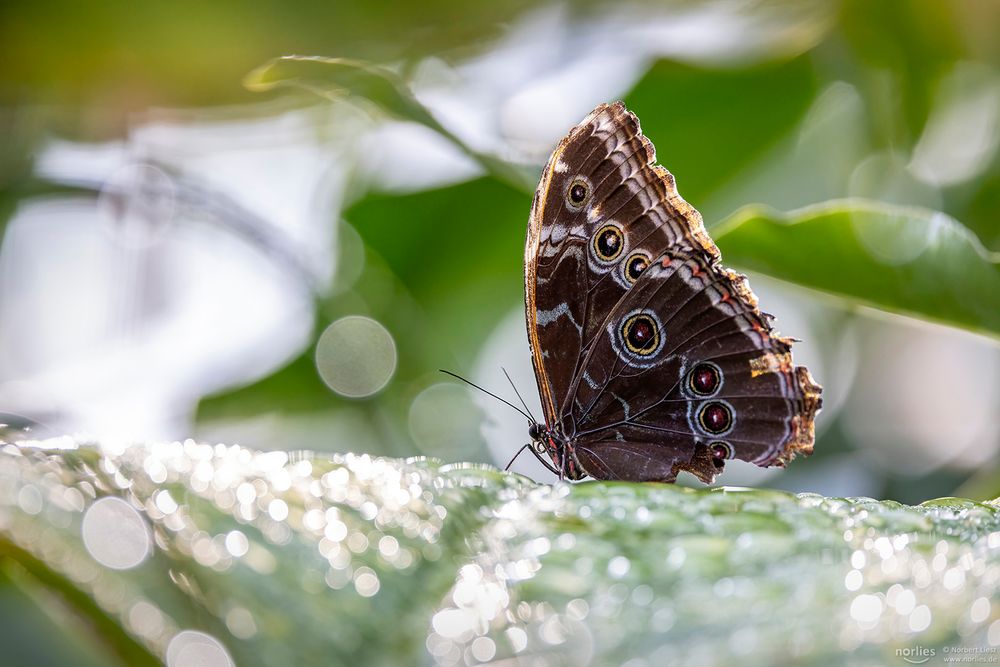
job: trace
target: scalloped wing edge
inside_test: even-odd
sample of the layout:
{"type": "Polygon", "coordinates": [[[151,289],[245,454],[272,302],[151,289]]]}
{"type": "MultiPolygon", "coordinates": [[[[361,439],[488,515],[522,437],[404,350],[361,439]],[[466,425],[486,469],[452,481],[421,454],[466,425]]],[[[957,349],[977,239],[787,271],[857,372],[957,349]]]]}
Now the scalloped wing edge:
{"type": "MultiPolygon", "coordinates": [[[[759,310],[757,298],[744,275],[722,266],[721,252],[707,231],[701,214],[680,195],[673,174],[657,162],[655,146],[642,132],[639,118],[620,101],[600,104],[562,138],[551,154],[532,202],[525,256],[526,274],[526,304],[528,335],[544,404],[553,400],[548,394],[547,381],[536,340],[533,336],[534,286],[535,272],[533,263],[538,241],[543,210],[542,203],[562,151],[576,134],[586,128],[604,111],[609,111],[617,120],[624,116],[635,124],[637,137],[642,141],[649,157],[647,164],[665,187],[667,201],[677,210],[691,243],[710,258],[709,265],[724,278],[735,295],[747,305],[764,325],[759,332],[775,340],[788,349],[779,355],[769,351],[760,358],[758,372],[786,372],[793,369],[792,376],[802,392],[801,407],[791,418],[790,436],[779,453],[774,458],[759,463],[760,467],[784,466],[798,455],[812,454],[815,440],[815,419],[822,406],[822,387],[816,383],[806,367],[792,367],[791,352],[794,339],[781,337],[769,324],[770,317],[759,310]]],[[[706,448],[702,453],[697,446],[690,461],[674,464],[673,477],[681,470],[689,471],[705,483],[711,483],[721,470],[715,467],[706,448]]]]}
{"type": "MultiPolygon", "coordinates": [[[[710,266],[721,274],[733,291],[766,326],[760,331],[788,348],[781,354],[767,353],[758,359],[757,373],[792,371],[792,376],[802,392],[801,407],[791,418],[790,436],[775,458],[759,463],[760,467],[776,466],[783,467],[798,455],[809,455],[813,452],[815,440],[815,419],[822,406],[822,387],[814,380],[806,367],[793,365],[791,351],[795,339],[783,337],[768,324],[771,317],[759,311],[759,300],[751,288],[747,277],[722,265],[721,252],[707,231],[701,214],[680,195],[673,174],[660,164],[656,164],[655,145],[642,133],[639,118],[624,106],[624,102],[618,101],[609,106],[628,116],[636,124],[638,135],[649,149],[649,166],[664,185],[668,201],[680,214],[689,236],[710,258],[710,266]]],[[[685,469],[707,483],[711,483],[720,469],[716,469],[705,451],[700,457],[697,447],[691,461],[674,465],[675,473],[685,469]]],[[[606,106],[602,104],[590,114],[582,125],[588,122],[606,106]]]]}

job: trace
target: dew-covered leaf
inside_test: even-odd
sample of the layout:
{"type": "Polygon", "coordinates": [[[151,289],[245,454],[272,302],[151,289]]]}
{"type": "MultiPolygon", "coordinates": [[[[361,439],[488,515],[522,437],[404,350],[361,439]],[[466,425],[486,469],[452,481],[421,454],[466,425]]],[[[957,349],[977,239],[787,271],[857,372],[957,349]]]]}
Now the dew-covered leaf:
{"type": "Polygon", "coordinates": [[[535,657],[550,665],[619,664],[634,658],[705,665],[848,664],[889,662],[900,647],[973,647],[1000,644],[995,602],[1000,591],[1000,507],[952,497],[914,506],[865,499],[730,488],[696,490],[667,485],[618,483],[540,484],[484,466],[339,455],[267,453],[189,442],[131,447],[118,455],[89,446],[59,450],[7,445],[0,449],[0,567],[18,570],[43,609],[56,605],[89,623],[111,623],[108,664],[122,664],[126,649],[174,663],[181,653],[210,666],[296,664],[471,664],[535,657]]]}

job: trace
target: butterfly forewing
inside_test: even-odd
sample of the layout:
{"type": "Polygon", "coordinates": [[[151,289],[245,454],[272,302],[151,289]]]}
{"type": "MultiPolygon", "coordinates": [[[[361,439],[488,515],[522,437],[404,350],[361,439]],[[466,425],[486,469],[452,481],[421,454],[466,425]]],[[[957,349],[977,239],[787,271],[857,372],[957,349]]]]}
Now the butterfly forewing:
{"type": "Polygon", "coordinates": [[[533,204],[526,247],[526,305],[529,338],[548,429],[567,446],[578,472],[604,479],[673,481],[679,470],[689,470],[708,482],[728,458],[738,458],[762,465],[782,464],[797,452],[811,452],[813,419],[820,406],[820,390],[805,369],[792,367],[789,341],[774,334],[743,277],[719,266],[719,252],[704,230],[699,214],[677,194],[672,175],[654,162],[653,145],[641,134],[636,117],[619,103],[599,106],[558,145],[545,169],[533,204]]]}
{"type": "Polygon", "coordinates": [[[604,317],[650,262],[665,249],[689,238],[684,211],[671,204],[666,183],[651,164],[656,159],[652,145],[641,133],[637,119],[619,104],[599,106],[558,145],[545,169],[533,204],[526,248],[526,304],[529,335],[542,401],[550,422],[557,420],[555,406],[564,402],[588,344],[602,328],[604,317]]]}

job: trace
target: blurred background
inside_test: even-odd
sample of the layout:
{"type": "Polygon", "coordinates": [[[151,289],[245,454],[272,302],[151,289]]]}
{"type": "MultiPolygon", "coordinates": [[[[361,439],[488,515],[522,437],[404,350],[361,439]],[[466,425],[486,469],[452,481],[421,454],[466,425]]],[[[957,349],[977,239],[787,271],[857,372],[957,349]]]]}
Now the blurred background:
{"type": "MultiPolygon", "coordinates": [[[[523,322],[521,257],[533,182],[556,141],[598,102],[624,98],[687,198],[712,226],[745,204],[761,203],[787,210],[836,198],[861,197],[943,211],[966,225],[992,250],[1000,250],[1000,40],[1000,5],[984,2],[566,2],[296,3],[75,3],[42,0],[0,6],[0,417],[11,437],[74,433],[115,442],[188,437],[260,448],[353,451],[503,464],[527,439],[525,422],[515,412],[437,372],[446,367],[512,399],[503,367],[539,413],[523,322]],[[242,82],[255,67],[287,53],[368,60],[395,72],[446,131],[476,152],[512,169],[488,171],[441,133],[383,112],[364,100],[292,88],[255,93],[242,82]]],[[[1000,351],[990,338],[879,312],[752,273],[751,284],[782,333],[802,339],[795,356],[826,387],[815,455],[780,471],[731,464],[718,482],[917,501],[944,495],[1000,497],[1000,351]]],[[[547,482],[552,476],[526,454],[513,469],[547,482]]]]}

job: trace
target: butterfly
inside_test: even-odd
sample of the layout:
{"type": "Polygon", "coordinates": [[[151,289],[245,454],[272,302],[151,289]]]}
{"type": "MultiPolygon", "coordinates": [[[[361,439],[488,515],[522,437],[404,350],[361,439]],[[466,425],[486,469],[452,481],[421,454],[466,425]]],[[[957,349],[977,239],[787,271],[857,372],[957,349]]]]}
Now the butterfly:
{"type": "Polygon", "coordinates": [[[821,407],[821,390],[806,368],[793,366],[790,340],[772,331],[770,316],[761,312],[745,277],[721,266],[719,250],[706,231],[699,213],[678,194],[672,174],[655,163],[654,145],[642,134],[637,117],[620,102],[599,105],[557,145],[544,169],[532,204],[525,248],[525,302],[528,336],[545,422],[529,424],[530,447],[540,461],[561,478],[673,482],[680,471],[688,471],[709,484],[729,459],[738,459],[764,466],[783,466],[796,455],[813,452],[815,417],[821,407]]]}

